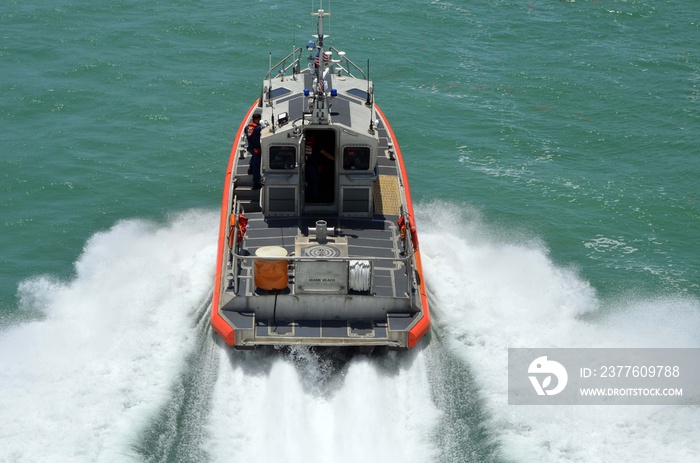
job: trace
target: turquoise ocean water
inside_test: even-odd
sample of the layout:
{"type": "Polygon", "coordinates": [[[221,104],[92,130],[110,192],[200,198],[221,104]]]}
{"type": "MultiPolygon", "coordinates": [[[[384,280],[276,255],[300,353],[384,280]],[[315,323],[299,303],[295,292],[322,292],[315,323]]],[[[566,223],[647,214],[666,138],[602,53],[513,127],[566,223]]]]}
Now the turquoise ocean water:
{"type": "Polygon", "coordinates": [[[358,2],[331,2],[330,42],[359,64],[369,58],[378,102],[397,133],[410,175],[434,320],[432,333],[416,351],[377,358],[358,357],[341,366],[304,349],[277,355],[231,352],[213,341],[208,324],[222,178],[239,119],[258,95],[270,54],[277,60],[308,40],[313,30],[311,2],[74,2],[40,0],[0,4],[0,461],[190,461],[313,462],[342,461],[691,462],[700,454],[700,412],[697,407],[508,407],[506,369],[508,347],[700,347],[700,25],[696,0],[579,0],[572,2],[534,0],[358,2]]]}

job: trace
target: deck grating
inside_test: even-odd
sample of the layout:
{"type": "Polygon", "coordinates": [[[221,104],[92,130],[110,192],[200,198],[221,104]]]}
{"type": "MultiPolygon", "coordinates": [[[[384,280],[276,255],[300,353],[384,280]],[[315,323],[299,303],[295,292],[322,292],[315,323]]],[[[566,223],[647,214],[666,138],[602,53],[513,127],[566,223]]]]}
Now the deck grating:
{"type": "Polygon", "coordinates": [[[399,215],[400,211],[401,200],[398,180],[397,176],[379,175],[374,184],[374,209],[376,213],[387,215],[399,215]]]}

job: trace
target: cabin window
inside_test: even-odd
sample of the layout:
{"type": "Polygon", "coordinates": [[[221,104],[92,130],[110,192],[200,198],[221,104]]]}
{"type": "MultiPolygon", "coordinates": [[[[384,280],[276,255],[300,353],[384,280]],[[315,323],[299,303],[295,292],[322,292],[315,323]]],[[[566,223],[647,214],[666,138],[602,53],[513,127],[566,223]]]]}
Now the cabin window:
{"type": "Polygon", "coordinates": [[[368,170],[370,167],[370,147],[345,147],[343,151],[343,170],[368,170]]]}
{"type": "Polygon", "coordinates": [[[296,168],[296,146],[271,146],[269,150],[269,167],[273,170],[290,170],[296,168]]]}

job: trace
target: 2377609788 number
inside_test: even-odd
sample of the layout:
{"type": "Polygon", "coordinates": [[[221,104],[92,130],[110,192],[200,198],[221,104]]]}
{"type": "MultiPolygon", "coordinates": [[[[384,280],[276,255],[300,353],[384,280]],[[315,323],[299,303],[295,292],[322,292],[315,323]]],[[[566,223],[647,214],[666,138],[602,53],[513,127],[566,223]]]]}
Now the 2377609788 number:
{"type": "Polygon", "coordinates": [[[627,378],[631,377],[652,378],[656,377],[659,378],[665,377],[666,378],[676,378],[680,376],[680,371],[679,366],[661,365],[648,365],[636,366],[626,365],[608,366],[604,365],[600,367],[600,373],[599,377],[614,378],[627,378]]]}

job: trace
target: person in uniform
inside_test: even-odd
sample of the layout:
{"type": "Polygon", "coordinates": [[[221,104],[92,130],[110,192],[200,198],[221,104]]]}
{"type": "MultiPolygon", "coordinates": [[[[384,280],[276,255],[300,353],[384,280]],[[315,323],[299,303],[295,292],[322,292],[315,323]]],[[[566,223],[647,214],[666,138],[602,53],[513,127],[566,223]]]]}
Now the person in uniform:
{"type": "Polygon", "coordinates": [[[247,140],[247,150],[250,154],[250,163],[249,173],[252,173],[253,177],[253,189],[261,189],[261,174],[260,170],[261,164],[261,135],[262,127],[261,122],[261,114],[254,114],[251,121],[246,128],[245,133],[247,140]]]}
{"type": "Polygon", "coordinates": [[[322,179],[322,174],[326,171],[330,171],[335,156],[324,146],[321,137],[317,137],[317,134],[313,132],[308,132],[306,139],[305,153],[306,163],[306,172],[308,187],[307,194],[310,202],[318,202],[320,199],[320,194],[322,179]]]}

